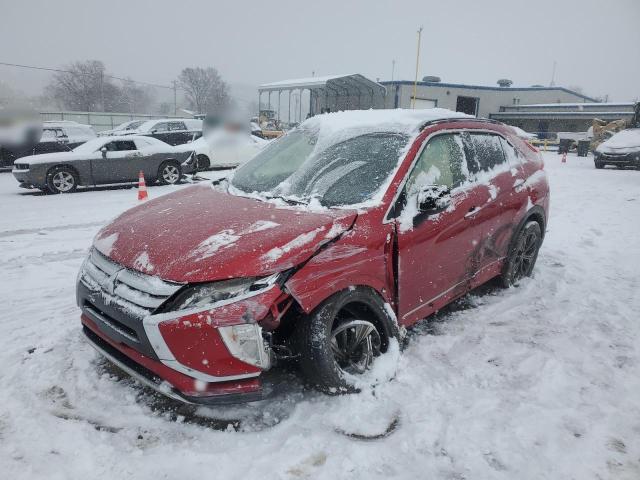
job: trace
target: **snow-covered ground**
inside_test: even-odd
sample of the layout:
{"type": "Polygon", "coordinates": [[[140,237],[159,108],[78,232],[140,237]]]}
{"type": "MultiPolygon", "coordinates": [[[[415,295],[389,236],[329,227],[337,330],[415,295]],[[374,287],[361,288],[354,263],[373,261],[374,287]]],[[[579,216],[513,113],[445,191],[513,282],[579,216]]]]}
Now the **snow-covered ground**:
{"type": "MultiPolygon", "coordinates": [[[[75,276],[93,236],[106,221],[137,202],[135,189],[101,190],[58,196],[42,196],[18,189],[11,174],[0,173],[0,299],[0,478],[94,479],[221,478],[323,478],[580,479],[640,479],[640,171],[595,170],[592,159],[569,156],[567,165],[551,152],[545,158],[552,188],[552,216],[534,277],[511,290],[485,289],[458,302],[452,309],[418,325],[400,359],[396,379],[359,394],[332,398],[294,388],[278,402],[238,409],[173,409],[106,365],[82,339],[74,293],[75,276]],[[362,440],[351,434],[383,433],[391,424],[392,433],[377,440],[362,440]]],[[[151,198],[183,187],[151,187],[151,198]]]]}

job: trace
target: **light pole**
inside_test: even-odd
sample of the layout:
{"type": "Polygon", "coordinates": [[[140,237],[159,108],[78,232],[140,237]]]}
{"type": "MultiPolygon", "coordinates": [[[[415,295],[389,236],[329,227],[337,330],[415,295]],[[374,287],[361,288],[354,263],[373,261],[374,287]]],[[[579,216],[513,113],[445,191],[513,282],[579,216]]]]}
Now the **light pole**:
{"type": "Polygon", "coordinates": [[[423,27],[421,26],[417,32],[418,36],[417,41],[417,48],[416,63],[415,76],[413,92],[413,96],[411,104],[411,108],[414,109],[415,107],[417,92],[417,85],[419,65],[420,46],[421,40],[421,34],[423,27]]]}

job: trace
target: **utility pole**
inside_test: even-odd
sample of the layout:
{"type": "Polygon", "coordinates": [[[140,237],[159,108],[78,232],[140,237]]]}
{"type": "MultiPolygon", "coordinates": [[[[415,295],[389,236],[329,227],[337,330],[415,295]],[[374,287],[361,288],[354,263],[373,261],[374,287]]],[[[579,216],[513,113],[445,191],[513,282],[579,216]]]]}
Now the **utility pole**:
{"type": "Polygon", "coordinates": [[[411,108],[414,109],[415,107],[417,92],[417,84],[418,78],[419,62],[420,48],[421,38],[421,34],[423,27],[421,26],[417,32],[418,36],[417,41],[417,48],[416,63],[415,76],[413,92],[413,96],[411,104],[411,108]]]}
{"type": "Polygon", "coordinates": [[[177,116],[177,84],[176,80],[173,80],[173,85],[174,103],[174,116],[177,116]]]}
{"type": "Polygon", "coordinates": [[[395,65],[396,62],[395,59],[392,60],[392,64],[391,81],[395,80],[394,79],[395,65]]]}

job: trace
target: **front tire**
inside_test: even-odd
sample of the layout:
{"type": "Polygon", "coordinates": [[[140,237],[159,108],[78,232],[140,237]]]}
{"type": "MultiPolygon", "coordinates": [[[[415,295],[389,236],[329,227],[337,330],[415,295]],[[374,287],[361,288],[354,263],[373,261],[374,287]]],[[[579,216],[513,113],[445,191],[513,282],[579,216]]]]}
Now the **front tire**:
{"type": "Polygon", "coordinates": [[[542,232],[539,223],[535,221],[528,221],[518,233],[510,248],[509,253],[504,265],[502,275],[502,282],[505,287],[509,287],[517,284],[522,278],[531,276],[534,268],[542,241],[542,232]]]}
{"type": "Polygon", "coordinates": [[[66,166],[62,166],[53,168],[47,175],[47,191],[54,194],[63,193],[70,193],[76,190],[79,182],[79,178],[77,173],[73,168],[66,166]]]}
{"type": "Polygon", "coordinates": [[[161,185],[171,185],[179,183],[181,179],[182,175],[181,167],[178,162],[174,161],[164,161],[160,166],[158,172],[158,180],[161,185]]]}
{"type": "Polygon", "coordinates": [[[595,161],[595,168],[598,169],[603,169],[605,165],[601,162],[599,161],[595,161]]]}
{"type": "Polygon", "coordinates": [[[336,293],[321,304],[310,314],[298,320],[294,334],[294,344],[299,355],[299,365],[307,383],[328,394],[355,392],[359,390],[353,383],[354,378],[364,373],[369,369],[376,358],[387,351],[390,338],[397,337],[397,328],[386,312],[383,301],[379,296],[368,289],[362,287],[336,293]]]}

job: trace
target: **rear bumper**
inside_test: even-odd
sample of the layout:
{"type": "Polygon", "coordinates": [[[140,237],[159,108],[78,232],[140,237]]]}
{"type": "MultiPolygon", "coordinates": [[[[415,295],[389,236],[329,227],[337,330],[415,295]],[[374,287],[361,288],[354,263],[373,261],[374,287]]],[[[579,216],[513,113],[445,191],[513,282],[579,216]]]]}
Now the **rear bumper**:
{"type": "Polygon", "coordinates": [[[263,396],[262,384],[258,378],[237,381],[206,383],[172,369],[160,362],[150,358],[125,345],[117,343],[104,334],[90,318],[82,314],[83,332],[90,345],[105,358],[142,384],[171,399],[190,404],[213,405],[219,405],[243,403],[261,400],[263,396]]]}

